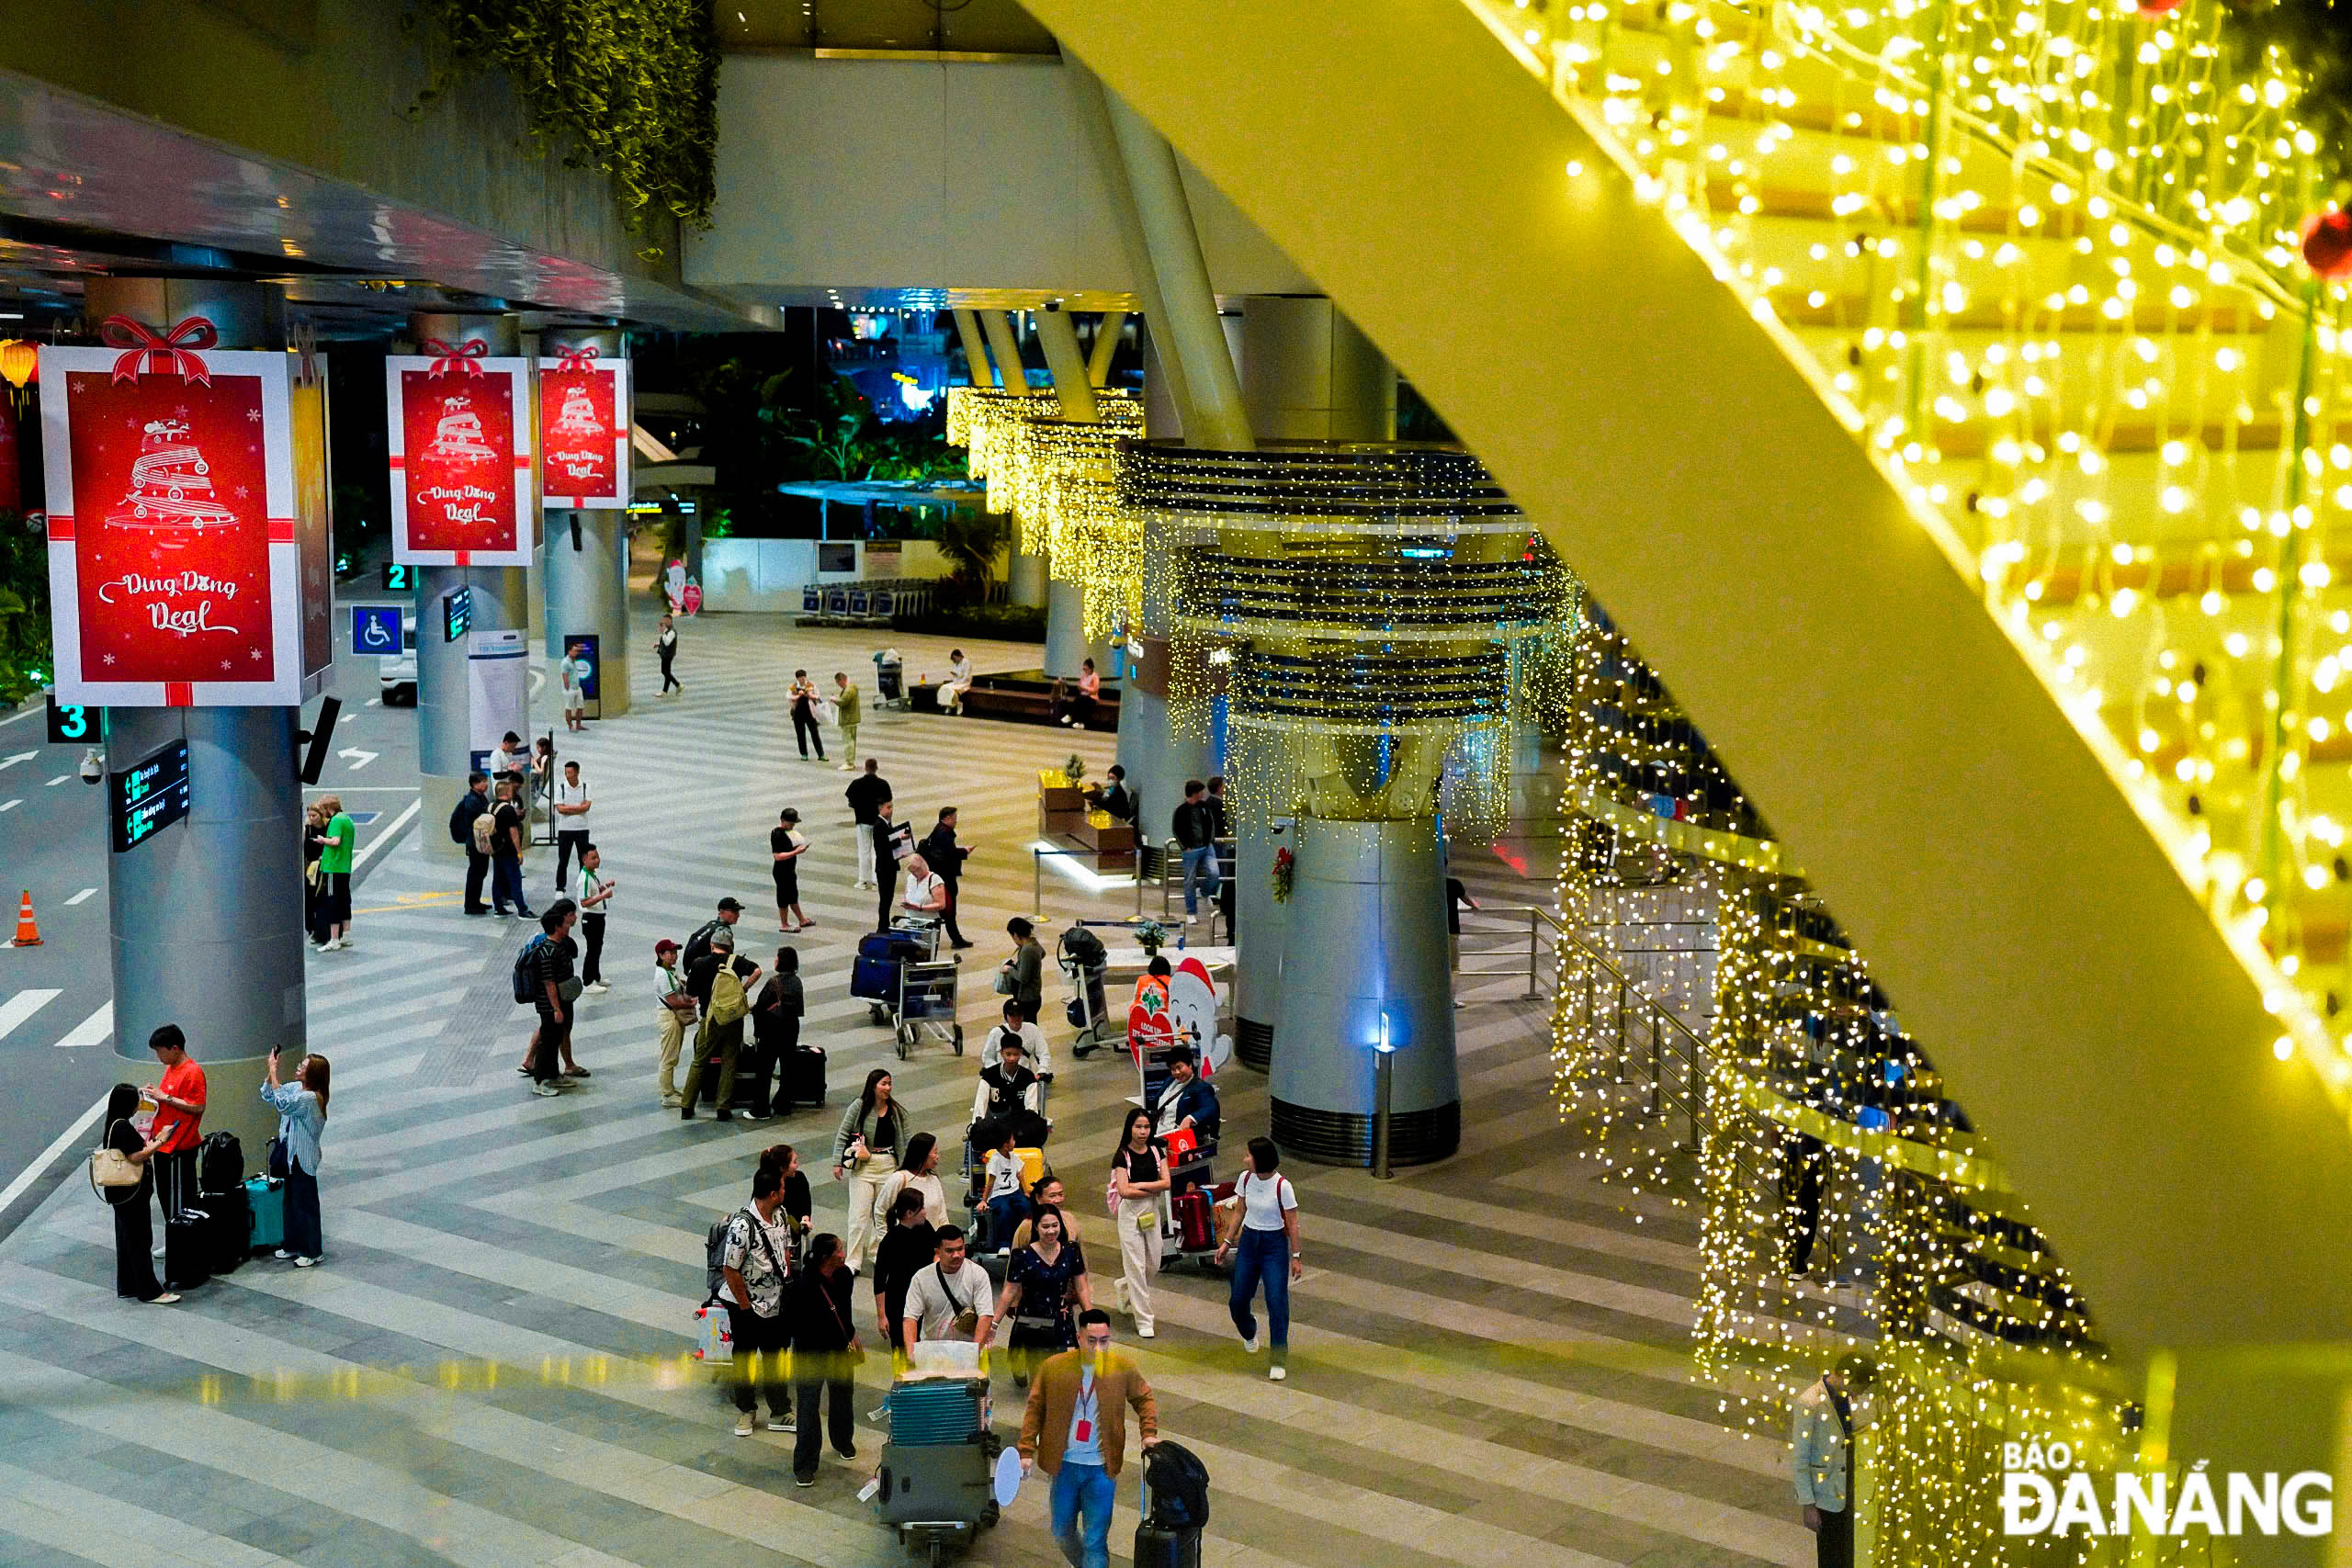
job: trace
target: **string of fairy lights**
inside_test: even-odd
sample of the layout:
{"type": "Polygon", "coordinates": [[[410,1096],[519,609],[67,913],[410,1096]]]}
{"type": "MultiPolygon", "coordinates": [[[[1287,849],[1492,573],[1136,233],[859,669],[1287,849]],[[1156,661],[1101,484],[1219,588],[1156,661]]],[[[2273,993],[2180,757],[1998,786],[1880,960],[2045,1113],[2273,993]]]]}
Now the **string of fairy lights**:
{"type": "MultiPolygon", "coordinates": [[[[2352,1092],[2352,1018],[2346,1017],[2352,879],[2343,837],[2352,816],[2352,542],[2335,537],[2352,502],[2352,432],[2343,429],[2352,234],[2315,133],[2294,116],[2303,84],[2275,48],[2248,59],[2222,0],[1863,0],[1860,4],[1474,0],[1566,99],[1639,198],[1657,204],[1787,349],[1950,554],[1973,565],[1989,608],[2053,691],[2279,1004],[2282,1055],[2298,1041],[2339,1091],[2352,1092]]],[[[1571,185],[1611,175],[1581,162],[1566,169],[1571,185]]]]}
{"type": "MultiPolygon", "coordinates": [[[[1860,1348],[1878,1360],[1877,1562],[1905,1568],[2099,1562],[2091,1541],[2005,1536],[1998,1506],[2002,1442],[2065,1440],[2091,1469],[2132,1466],[2140,1412],[2098,1341],[2090,1314],[2007,1183],[1834,919],[1793,868],[1755,855],[1770,830],[1668,690],[1603,613],[1589,604],[1566,653],[1564,847],[1559,905],[1577,940],[1563,945],[1554,1021],[1556,1094],[1565,1117],[1587,1132],[1579,1149],[1637,1211],[1659,1200],[1698,1210],[1702,1269],[1694,1323],[1695,1358],[1736,1428],[1778,1440],[1793,1401],[1839,1353],[1860,1348]],[[1648,823],[1688,829],[1662,842],[1648,823]]],[[[2151,1563],[2195,1561],[2176,1541],[2152,1544],[2151,1563]]]]}
{"type": "Polygon", "coordinates": [[[1304,811],[1329,817],[1414,817],[1436,812],[1442,788],[1449,834],[1471,839],[1500,832],[1507,815],[1514,676],[1529,665],[1521,647],[1539,644],[1573,621],[1576,582],[1481,466],[1464,453],[1389,445],[1315,445],[1225,452],[1123,443],[1116,462],[1117,500],[1170,547],[1170,720],[1182,733],[1206,738],[1216,697],[1224,696],[1230,798],[1240,819],[1261,823],[1304,811]]]}
{"type": "Polygon", "coordinates": [[[1093,423],[1069,420],[1051,394],[961,386],[949,388],[945,439],[967,449],[968,475],[986,481],[988,510],[1012,517],[1017,550],[1046,558],[1051,576],[1081,587],[1088,638],[1107,637],[1139,620],[1143,570],[1141,525],[1118,505],[1111,471],[1116,444],[1143,434],[1142,402],[1129,392],[1102,389],[1095,393],[1099,417],[1093,423]]]}

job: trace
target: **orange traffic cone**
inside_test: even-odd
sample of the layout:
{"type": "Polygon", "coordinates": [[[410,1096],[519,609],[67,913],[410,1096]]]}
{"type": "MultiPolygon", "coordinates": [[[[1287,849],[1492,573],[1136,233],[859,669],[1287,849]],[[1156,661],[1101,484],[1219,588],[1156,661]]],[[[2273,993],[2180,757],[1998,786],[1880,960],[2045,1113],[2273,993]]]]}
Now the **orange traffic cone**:
{"type": "Polygon", "coordinates": [[[28,890],[25,890],[22,896],[16,936],[11,945],[20,947],[43,944],[43,940],[39,931],[28,890]]]}

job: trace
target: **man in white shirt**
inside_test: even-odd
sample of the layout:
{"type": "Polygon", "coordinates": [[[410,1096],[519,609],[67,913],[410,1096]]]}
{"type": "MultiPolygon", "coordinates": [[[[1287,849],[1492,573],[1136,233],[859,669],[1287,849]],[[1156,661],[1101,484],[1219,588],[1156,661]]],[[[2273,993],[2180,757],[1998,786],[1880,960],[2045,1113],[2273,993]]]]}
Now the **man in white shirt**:
{"type": "Polygon", "coordinates": [[[950,1224],[935,1231],[933,1265],[917,1271],[908,1292],[902,1325],[905,1341],[910,1347],[919,1340],[966,1342],[986,1347],[993,1337],[995,1292],[992,1281],[986,1269],[967,1257],[962,1230],[950,1224]]]}
{"type": "Polygon", "coordinates": [[[1018,998],[1009,998],[1003,1005],[1003,1021],[991,1028],[980,1054],[983,1070],[997,1060],[1007,1040],[1017,1040],[1025,1060],[1024,1066],[1040,1079],[1049,1079],[1053,1071],[1048,1045],[1038,1023],[1026,1018],[1018,998]]]}
{"type": "Polygon", "coordinates": [[[617,882],[601,871],[601,853],[593,843],[584,843],[580,850],[581,865],[574,897],[580,907],[586,953],[582,972],[583,992],[601,995],[610,990],[601,976],[601,960],[606,919],[617,882]]]}
{"type": "Polygon", "coordinates": [[[561,683],[564,715],[568,730],[574,732],[584,732],[584,682],[587,669],[583,647],[576,644],[558,659],[560,679],[561,683]]]}
{"type": "Polygon", "coordinates": [[[576,761],[567,761],[563,765],[561,778],[555,786],[553,807],[557,821],[558,863],[555,876],[559,889],[565,887],[571,861],[591,838],[590,814],[593,804],[576,761]]]}

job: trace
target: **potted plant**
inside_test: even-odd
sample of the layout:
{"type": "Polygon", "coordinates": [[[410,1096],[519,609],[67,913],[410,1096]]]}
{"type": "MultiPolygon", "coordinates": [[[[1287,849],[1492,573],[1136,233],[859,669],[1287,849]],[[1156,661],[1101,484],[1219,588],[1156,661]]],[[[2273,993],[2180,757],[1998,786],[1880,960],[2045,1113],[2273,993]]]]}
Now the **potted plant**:
{"type": "Polygon", "coordinates": [[[1136,939],[1148,960],[1157,956],[1167,939],[1166,930],[1158,922],[1148,919],[1140,921],[1135,928],[1136,939]]]}

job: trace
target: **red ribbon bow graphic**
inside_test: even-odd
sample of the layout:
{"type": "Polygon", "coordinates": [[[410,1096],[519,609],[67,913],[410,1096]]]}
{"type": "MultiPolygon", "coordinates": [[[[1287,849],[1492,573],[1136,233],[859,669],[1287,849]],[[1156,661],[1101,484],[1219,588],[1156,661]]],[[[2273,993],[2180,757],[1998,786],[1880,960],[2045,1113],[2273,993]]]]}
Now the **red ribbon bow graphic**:
{"type": "Polygon", "coordinates": [[[437,377],[455,369],[466,375],[478,377],[483,374],[482,367],[475,362],[488,355],[488,346],[485,341],[478,339],[453,345],[439,339],[424,339],[419,346],[423,353],[435,357],[427,374],[437,377]]]}
{"type": "Polygon", "coordinates": [[[218,342],[217,329],[209,319],[195,315],[183,320],[165,335],[159,335],[143,323],[119,313],[103,321],[100,337],[108,345],[127,350],[116,360],[111,378],[112,382],[136,381],[146,372],[176,374],[184,380],[209,387],[209,369],[195,350],[212,348],[218,342]]]}
{"type": "Polygon", "coordinates": [[[581,345],[563,351],[556,366],[558,372],[584,372],[593,368],[593,362],[599,356],[600,351],[597,345],[592,344],[581,345]]]}

